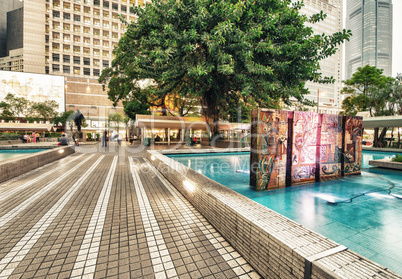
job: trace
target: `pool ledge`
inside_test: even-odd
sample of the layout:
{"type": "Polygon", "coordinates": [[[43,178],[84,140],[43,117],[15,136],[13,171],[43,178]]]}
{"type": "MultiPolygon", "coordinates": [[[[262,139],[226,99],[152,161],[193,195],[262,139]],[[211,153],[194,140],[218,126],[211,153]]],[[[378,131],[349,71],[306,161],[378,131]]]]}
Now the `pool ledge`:
{"type": "Polygon", "coordinates": [[[381,159],[377,160],[371,160],[369,161],[369,165],[378,167],[390,169],[397,170],[402,170],[402,163],[400,162],[394,162],[390,159],[381,159]]]}
{"type": "MultiPolygon", "coordinates": [[[[319,234],[314,232],[291,220],[204,176],[164,155],[168,153],[180,153],[176,150],[159,152],[155,150],[147,150],[147,158],[208,220],[237,251],[265,278],[372,278],[379,275],[385,278],[402,278],[401,276],[374,262],[319,234]]],[[[219,149],[214,152],[228,152],[231,150],[219,149]]]]}
{"type": "Polygon", "coordinates": [[[47,164],[65,157],[71,154],[76,153],[74,147],[66,146],[65,147],[61,147],[30,154],[21,156],[11,159],[0,162],[0,183],[35,169],[47,164]]]}

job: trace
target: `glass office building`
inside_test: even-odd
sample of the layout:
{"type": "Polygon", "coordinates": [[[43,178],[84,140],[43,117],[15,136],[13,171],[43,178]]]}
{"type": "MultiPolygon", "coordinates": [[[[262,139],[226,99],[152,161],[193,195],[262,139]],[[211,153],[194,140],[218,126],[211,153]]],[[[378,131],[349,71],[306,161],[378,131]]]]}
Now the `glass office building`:
{"type": "Polygon", "coordinates": [[[351,30],[353,35],[348,43],[346,43],[346,79],[351,78],[358,67],[363,67],[366,65],[374,66],[384,70],[384,75],[388,76],[392,76],[392,0],[347,0],[346,28],[351,30]]]}

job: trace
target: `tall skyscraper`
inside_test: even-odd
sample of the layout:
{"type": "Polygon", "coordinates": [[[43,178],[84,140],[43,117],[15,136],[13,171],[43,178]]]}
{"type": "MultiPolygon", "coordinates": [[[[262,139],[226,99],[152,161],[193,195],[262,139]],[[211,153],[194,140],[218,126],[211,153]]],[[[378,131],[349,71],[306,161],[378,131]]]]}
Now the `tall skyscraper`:
{"type": "Polygon", "coordinates": [[[7,39],[7,12],[20,8],[24,4],[19,0],[1,0],[0,3],[0,57],[6,56],[8,55],[6,49],[7,49],[6,45],[7,39]]]}
{"type": "Polygon", "coordinates": [[[6,57],[0,58],[0,70],[6,70],[46,74],[62,75],[73,77],[98,78],[102,69],[109,66],[112,59],[112,53],[113,49],[126,29],[126,25],[120,21],[119,16],[126,18],[130,22],[136,18],[130,11],[131,5],[144,5],[144,0],[26,0],[22,2],[23,8],[18,13],[14,11],[8,13],[8,22],[15,20],[16,16],[21,17],[22,27],[23,32],[9,32],[13,25],[9,24],[8,44],[14,46],[19,45],[15,42],[23,42],[22,47],[10,49],[6,57]],[[21,65],[18,69],[11,65],[21,65]]]}
{"type": "Polygon", "coordinates": [[[392,76],[392,12],[393,8],[392,4],[392,0],[347,0],[346,28],[351,30],[353,34],[349,42],[346,43],[346,79],[350,79],[358,67],[363,67],[367,65],[374,66],[384,70],[384,75],[392,76]]]}
{"type": "MultiPolygon", "coordinates": [[[[310,93],[307,98],[318,103],[318,108],[313,108],[313,110],[322,113],[338,114],[341,108],[341,101],[340,92],[342,85],[342,47],[340,46],[338,51],[333,55],[325,59],[320,62],[321,72],[323,77],[333,77],[336,81],[331,84],[322,84],[310,82],[306,82],[306,87],[309,89],[310,93]]],[[[333,33],[342,31],[343,5],[342,0],[304,0],[304,6],[300,12],[309,16],[319,13],[322,10],[327,16],[326,20],[313,24],[307,23],[307,25],[312,27],[315,34],[333,34],[333,33]]]]}

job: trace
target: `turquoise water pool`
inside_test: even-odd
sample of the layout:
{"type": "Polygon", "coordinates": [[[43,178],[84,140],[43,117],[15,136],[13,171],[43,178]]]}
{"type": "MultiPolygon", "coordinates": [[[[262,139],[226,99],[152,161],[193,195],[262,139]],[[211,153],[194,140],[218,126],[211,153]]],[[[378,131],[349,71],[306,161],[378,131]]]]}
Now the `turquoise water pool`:
{"type": "Polygon", "coordinates": [[[249,153],[209,154],[196,155],[192,154],[168,156],[191,168],[257,202],[311,229],[396,272],[402,275],[402,172],[381,169],[368,166],[368,160],[392,157],[391,153],[363,151],[362,174],[329,181],[263,192],[256,192],[249,187],[249,153]]]}
{"type": "Polygon", "coordinates": [[[13,149],[15,150],[0,150],[0,161],[2,161],[20,156],[24,155],[38,152],[43,151],[48,149],[29,149],[17,150],[13,149]]]}

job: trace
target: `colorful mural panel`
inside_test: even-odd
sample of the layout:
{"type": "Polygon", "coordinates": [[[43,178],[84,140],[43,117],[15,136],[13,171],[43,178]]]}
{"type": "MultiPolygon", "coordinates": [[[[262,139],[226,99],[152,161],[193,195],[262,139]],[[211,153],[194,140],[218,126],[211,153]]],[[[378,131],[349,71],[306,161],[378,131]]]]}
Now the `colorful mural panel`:
{"type": "Polygon", "coordinates": [[[252,110],[250,170],[250,185],[259,190],[264,190],[335,178],[345,175],[360,174],[361,169],[362,149],[362,118],[358,117],[323,114],[319,114],[312,112],[292,112],[262,109],[252,110]]]}
{"type": "Polygon", "coordinates": [[[345,116],[345,136],[344,141],[345,139],[344,154],[344,174],[347,175],[353,174],[357,174],[361,172],[362,150],[362,117],[352,116],[345,116]]]}
{"type": "Polygon", "coordinates": [[[341,165],[342,143],[342,116],[336,115],[327,114],[323,114],[322,117],[321,130],[320,153],[320,179],[327,179],[339,177],[341,176],[341,165]]]}
{"type": "Polygon", "coordinates": [[[318,116],[316,113],[295,111],[293,118],[293,135],[292,162],[292,184],[304,182],[315,181],[316,162],[317,142],[318,116]]]}
{"type": "Polygon", "coordinates": [[[288,119],[288,115],[287,111],[267,110],[261,110],[253,120],[252,126],[253,124],[256,128],[255,138],[257,149],[252,152],[255,156],[251,160],[254,165],[255,181],[257,190],[263,190],[277,188],[285,184],[286,174],[286,161],[287,148],[286,147],[287,141],[288,119]]]}

